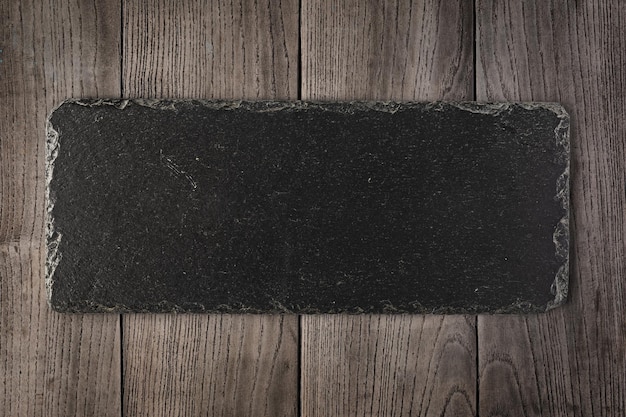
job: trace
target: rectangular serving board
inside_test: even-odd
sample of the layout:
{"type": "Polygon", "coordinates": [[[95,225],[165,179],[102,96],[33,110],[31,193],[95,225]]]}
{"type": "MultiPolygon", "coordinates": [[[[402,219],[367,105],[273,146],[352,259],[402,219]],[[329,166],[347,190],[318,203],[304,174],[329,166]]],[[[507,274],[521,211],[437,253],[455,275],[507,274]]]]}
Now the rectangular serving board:
{"type": "Polygon", "coordinates": [[[562,304],[567,298],[569,267],[569,119],[561,105],[546,103],[382,103],[360,102],[331,103],[260,101],[134,100],[70,100],[61,104],[48,118],[46,174],[47,234],[46,283],[50,305],[59,312],[393,313],[519,313],[544,311],[562,304]]]}

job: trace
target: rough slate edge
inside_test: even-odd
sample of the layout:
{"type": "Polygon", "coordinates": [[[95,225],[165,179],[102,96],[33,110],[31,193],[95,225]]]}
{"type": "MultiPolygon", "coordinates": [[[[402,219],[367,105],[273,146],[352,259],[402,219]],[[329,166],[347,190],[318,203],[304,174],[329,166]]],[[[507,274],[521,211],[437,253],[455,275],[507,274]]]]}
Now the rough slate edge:
{"type": "MultiPolygon", "coordinates": [[[[232,110],[241,108],[258,112],[272,112],[286,109],[325,108],[326,104],[332,104],[330,111],[352,113],[356,110],[373,110],[383,112],[394,113],[400,108],[420,107],[424,110],[442,110],[447,107],[455,107],[472,113],[489,114],[495,116],[516,106],[528,110],[545,109],[554,113],[560,121],[554,130],[557,147],[561,149],[558,162],[565,162],[565,169],[557,180],[555,197],[559,200],[565,213],[553,231],[556,258],[563,262],[556,274],[551,290],[555,297],[546,305],[545,309],[525,303],[515,303],[491,312],[491,314],[510,313],[532,313],[548,311],[567,302],[569,283],[569,258],[570,236],[569,229],[570,207],[570,137],[569,132],[570,118],[563,106],[557,103],[529,102],[507,103],[458,102],[377,102],[355,101],[326,103],[322,102],[306,101],[187,100],[183,99],[168,100],[152,99],[69,99],[62,102],[51,111],[46,122],[46,158],[45,173],[46,241],[45,282],[48,304],[54,309],[51,303],[54,271],[63,257],[57,247],[62,238],[61,234],[56,232],[52,212],[55,203],[50,194],[50,184],[52,180],[54,165],[59,149],[59,135],[49,120],[57,108],[65,104],[74,104],[90,107],[110,105],[122,110],[130,105],[138,105],[161,110],[177,111],[176,104],[181,103],[200,105],[214,109],[232,110]],[[337,107],[342,103],[345,107],[337,107]]],[[[211,310],[202,306],[199,312],[236,313],[295,313],[283,307],[272,311],[230,306],[217,306],[211,310]]],[[[444,307],[437,309],[418,309],[414,314],[428,313],[435,314],[465,314],[481,311],[480,305],[473,308],[460,308],[444,307]]],[[[142,312],[120,305],[112,307],[99,305],[94,305],[94,311],[105,312],[142,312]]],[[[161,306],[163,312],[179,313],[187,311],[171,302],[161,306]]],[[[300,314],[332,313],[311,309],[296,312],[300,314]]],[[[366,312],[358,309],[354,311],[340,311],[346,314],[357,314],[366,312]]],[[[406,313],[391,309],[384,313],[406,313]]]]}

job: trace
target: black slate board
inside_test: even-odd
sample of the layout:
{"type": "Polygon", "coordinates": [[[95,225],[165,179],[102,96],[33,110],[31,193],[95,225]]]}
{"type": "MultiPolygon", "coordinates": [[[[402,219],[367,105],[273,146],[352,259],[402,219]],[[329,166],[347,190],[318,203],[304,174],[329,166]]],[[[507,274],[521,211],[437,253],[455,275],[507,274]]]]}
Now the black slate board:
{"type": "Polygon", "coordinates": [[[567,113],[557,104],[236,102],[211,101],[99,100],[68,100],[50,115],[47,134],[47,239],[46,284],[51,307],[60,312],[287,312],[300,313],[419,312],[451,313],[544,311],[565,302],[568,285],[569,125],[567,113]]]}

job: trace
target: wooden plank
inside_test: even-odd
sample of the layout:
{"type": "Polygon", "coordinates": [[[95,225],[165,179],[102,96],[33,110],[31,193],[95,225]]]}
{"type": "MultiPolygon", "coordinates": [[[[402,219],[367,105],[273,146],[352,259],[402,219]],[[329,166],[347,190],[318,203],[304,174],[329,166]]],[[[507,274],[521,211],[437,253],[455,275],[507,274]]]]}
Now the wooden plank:
{"type": "Polygon", "coordinates": [[[302,415],[373,416],[419,415],[474,416],[476,408],[475,375],[475,318],[471,316],[366,315],[362,316],[335,315],[331,316],[302,316],[302,415]]]}
{"type": "MultiPolygon", "coordinates": [[[[438,415],[473,416],[476,412],[475,339],[475,317],[468,316],[304,316],[302,320],[301,393],[303,415],[311,416],[340,415],[438,415]]],[[[336,99],[394,99],[399,100],[472,99],[472,2],[457,1],[445,2],[425,0],[381,2],[302,0],[302,98],[323,100],[336,99]]]]}
{"type": "Polygon", "coordinates": [[[63,315],[52,312],[46,303],[44,280],[45,241],[44,220],[44,194],[45,123],[47,115],[61,100],[73,96],[119,95],[120,68],[118,60],[109,59],[119,55],[120,2],[74,1],[45,1],[0,1],[0,15],[4,17],[0,29],[0,92],[0,311],[0,414],[11,416],[119,416],[121,403],[120,340],[119,315],[101,316],[63,315]]]}
{"type": "Polygon", "coordinates": [[[480,397],[479,415],[572,416],[616,416],[626,414],[626,288],[623,283],[626,272],[626,203],[625,188],[626,133],[621,122],[626,111],[626,76],[623,70],[626,66],[626,4],[610,1],[583,2],[563,0],[530,2],[478,0],[477,92],[479,100],[544,100],[561,102],[570,113],[572,120],[572,166],[571,187],[572,209],[572,266],[569,304],[544,315],[518,317],[480,316],[478,326],[480,397]]]}
{"type": "Polygon", "coordinates": [[[129,416],[251,416],[296,415],[297,391],[297,318],[293,316],[229,315],[195,316],[167,315],[124,316],[124,413],[129,416]]]}
{"type": "MultiPolygon", "coordinates": [[[[130,416],[297,415],[298,320],[296,316],[258,316],[128,315],[123,317],[124,397],[124,414],[130,416]]],[[[163,0],[124,4],[123,79],[124,95],[128,97],[207,98],[278,98],[293,99],[297,97],[298,3],[294,0],[280,2],[215,0],[198,3],[191,0],[173,3],[163,0]]]]}

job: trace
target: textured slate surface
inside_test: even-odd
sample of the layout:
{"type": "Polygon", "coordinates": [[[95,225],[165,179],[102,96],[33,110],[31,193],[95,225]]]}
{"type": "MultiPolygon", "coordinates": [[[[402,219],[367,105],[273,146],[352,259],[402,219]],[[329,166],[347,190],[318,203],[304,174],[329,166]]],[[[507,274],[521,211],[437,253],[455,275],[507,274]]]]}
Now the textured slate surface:
{"type": "Polygon", "coordinates": [[[47,237],[46,284],[52,308],[65,312],[131,311],[351,313],[366,312],[540,312],[565,302],[568,287],[569,123],[566,112],[556,104],[224,102],[213,101],[77,100],[63,103],[49,118],[47,137],[47,237]]]}

